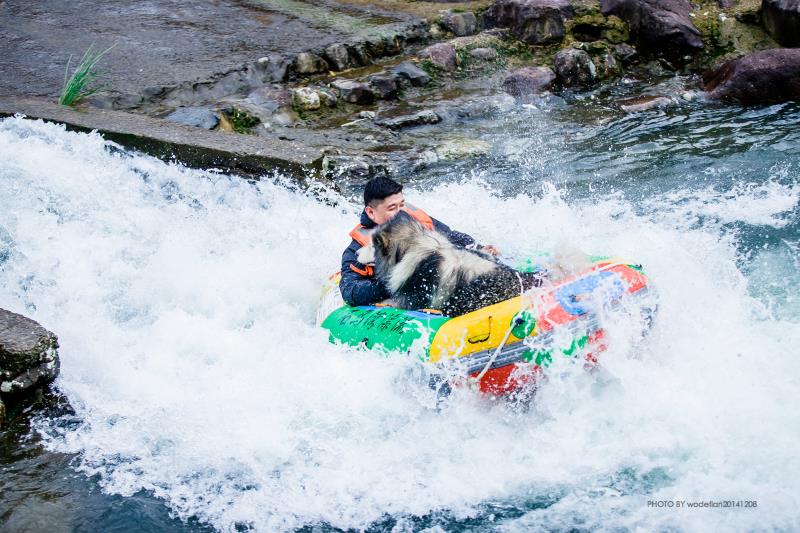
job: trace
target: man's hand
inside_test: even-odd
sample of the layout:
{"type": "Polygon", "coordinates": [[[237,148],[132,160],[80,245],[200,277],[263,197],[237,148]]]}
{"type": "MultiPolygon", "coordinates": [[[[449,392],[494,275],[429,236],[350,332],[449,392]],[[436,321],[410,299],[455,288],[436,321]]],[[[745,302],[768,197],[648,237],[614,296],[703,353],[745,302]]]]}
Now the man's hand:
{"type": "Polygon", "coordinates": [[[499,256],[501,252],[498,248],[493,245],[485,245],[481,247],[481,251],[489,254],[495,257],[499,256]]]}

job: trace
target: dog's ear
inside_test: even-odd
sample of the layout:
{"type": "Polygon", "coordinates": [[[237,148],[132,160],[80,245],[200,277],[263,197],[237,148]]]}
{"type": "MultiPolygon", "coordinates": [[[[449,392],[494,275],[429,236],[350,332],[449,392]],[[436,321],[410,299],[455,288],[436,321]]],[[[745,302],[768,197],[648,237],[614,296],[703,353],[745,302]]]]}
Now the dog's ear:
{"type": "Polygon", "coordinates": [[[375,248],[383,255],[385,255],[388,249],[389,245],[389,240],[388,235],[384,232],[379,231],[374,234],[372,238],[372,243],[375,248]]]}

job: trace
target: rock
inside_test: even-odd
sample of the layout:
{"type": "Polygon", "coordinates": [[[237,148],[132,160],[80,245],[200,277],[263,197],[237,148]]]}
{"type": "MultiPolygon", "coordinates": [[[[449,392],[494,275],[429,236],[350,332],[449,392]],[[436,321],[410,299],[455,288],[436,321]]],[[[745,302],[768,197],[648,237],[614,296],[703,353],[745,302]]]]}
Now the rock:
{"type": "Polygon", "coordinates": [[[308,87],[301,87],[292,91],[293,97],[293,104],[296,109],[303,110],[318,110],[321,106],[320,98],[318,92],[308,87]]]}
{"type": "Polygon", "coordinates": [[[313,74],[325,72],[329,69],[327,62],[321,57],[315,54],[308,52],[302,52],[296,56],[294,63],[295,71],[299,74],[313,74]]]}
{"type": "Polygon", "coordinates": [[[430,76],[422,69],[416,65],[410,62],[404,62],[391,69],[392,73],[396,74],[399,78],[407,80],[412,86],[419,87],[427,85],[431,80],[430,76]]]}
{"type": "Polygon", "coordinates": [[[441,117],[432,110],[424,110],[413,114],[400,116],[382,120],[379,124],[394,130],[410,127],[431,124],[435,124],[441,122],[441,117]]]}
{"type": "Polygon", "coordinates": [[[197,107],[185,107],[177,109],[164,118],[169,121],[186,125],[210,130],[216,127],[219,122],[219,118],[213,110],[207,108],[197,107]]]}
{"type": "Polygon", "coordinates": [[[762,0],[762,4],[761,15],[764,26],[770,35],[780,44],[787,47],[796,47],[800,46],[800,1],[796,0],[762,0]]]}
{"type": "Polygon", "coordinates": [[[587,52],[572,48],[560,50],[554,57],[554,69],[560,84],[565,87],[586,88],[592,85],[597,79],[597,73],[595,65],[587,52]]]}
{"type": "Polygon", "coordinates": [[[326,87],[322,87],[317,89],[321,104],[330,107],[336,107],[338,100],[338,98],[334,91],[326,87]]]}
{"type": "Polygon", "coordinates": [[[753,53],[738,59],[726,62],[704,76],[705,88],[711,98],[747,104],[775,103],[800,99],[800,48],[778,48],[753,53]]]}
{"type": "Polygon", "coordinates": [[[255,105],[273,112],[280,108],[286,108],[291,107],[293,100],[292,92],[281,88],[267,87],[259,88],[253,91],[247,96],[246,100],[255,105]]]}
{"type": "Polygon", "coordinates": [[[614,52],[616,56],[623,65],[629,65],[634,63],[638,61],[638,53],[636,49],[629,45],[624,43],[614,45],[614,52]]]}
{"type": "Polygon", "coordinates": [[[327,61],[334,70],[341,71],[346,70],[350,65],[350,54],[347,45],[340,43],[339,43],[328,46],[325,50],[324,56],[327,61]]]}
{"type": "Polygon", "coordinates": [[[603,14],[608,15],[612,14],[618,16],[629,24],[631,35],[640,50],[663,56],[673,61],[681,61],[701,50],[703,46],[699,31],[690,20],[691,5],[688,0],[601,0],[601,9],[603,14]]]}
{"type": "Polygon", "coordinates": [[[436,147],[435,152],[438,160],[452,160],[469,158],[488,154],[491,149],[491,145],[487,142],[478,139],[461,138],[446,140],[436,147]]]}
{"type": "Polygon", "coordinates": [[[1,428],[5,419],[5,406],[1,398],[0,401],[0,426],[1,428]]]}
{"type": "Polygon", "coordinates": [[[673,100],[667,97],[661,96],[642,96],[623,101],[620,105],[622,110],[628,113],[632,113],[645,111],[657,108],[666,107],[675,104],[673,100]]]}
{"type": "Polygon", "coordinates": [[[437,43],[422,50],[419,54],[420,58],[430,60],[434,66],[445,71],[451,72],[457,70],[457,58],[454,46],[448,43],[437,43]]]}
{"type": "Polygon", "coordinates": [[[346,102],[364,105],[368,105],[374,103],[375,95],[368,84],[351,80],[336,80],[331,85],[339,91],[340,97],[346,102]]]}
{"type": "Polygon", "coordinates": [[[58,344],[56,336],[34,321],[21,315],[0,309],[0,394],[11,395],[27,391],[51,382],[58,376],[60,363],[57,352],[58,344]]]}
{"type": "Polygon", "coordinates": [[[398,96],[398,85],[396,76],[385,72],[383,72],[368,77],[368,81],[377,97],[381,99],[388,100],[396,99],[398,96]]]}
{"type": "Polygon", "coordinates": [[[493,48],[475,48],[469,52],[470,57],[477,60],[481,61],[485,61],[489,62],[497,60],[499,56],[498,52],[493,48]]]}
{"type": "Polygon", "coordinates": [[[597,77],[603,80],[608,80],[618,77],[622,71],[616,58],[608,49],[593,56],[592,61],[595,64],[597,77]]]}
{"type": "Polygon", "coordinates": [[[483,27],[507,27],[518,38],[530,44],[541,45],[561,42],[565,34],[565,22],[574,16],[574,10],[567,0],[498,0],[483,13],[483,27]]]}
{"type": "Polygon", "coordinates": [[[511,72],[503,81],[503,87],[505,91],[515,97],[542,92],[548,89],[556,78],[556,74],[549,67],[524,67],[511,72]]]}
{"type": "Polygon", "coordinates": [[[443,27],[457,36],[465,36],[475,34],[477,30],[477,20],[475,14],[472,12],[452,12],[452,11],[445,14],[442,20],[443,27]]]}

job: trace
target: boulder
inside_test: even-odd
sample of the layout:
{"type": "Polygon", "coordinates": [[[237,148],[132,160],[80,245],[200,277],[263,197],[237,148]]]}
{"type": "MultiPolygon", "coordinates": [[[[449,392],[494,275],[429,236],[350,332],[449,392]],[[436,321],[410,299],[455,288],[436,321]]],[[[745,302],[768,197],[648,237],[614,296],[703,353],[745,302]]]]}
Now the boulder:
{"type": "Polygon", "coordinates": [[[368,105],[374,103],[375,95],[368,84],[351,80],[336,80],[331,85],[338,90],[341,98],[348,103],[353,103],[363,105],[368,105]]]}
{"type": "Polygon", "coordinates": [[[387,127],[394,130],[423,125],[441,123],[441,117],[432,110],[424,110],[419,112],[408,115],[404,115],[391,118],[380,121],[380,125],[387,127]]]}
{"type": "Polygon", "coordinates": [[[305,110],[317,110],[322,106],[318,92],[308,87],[301,87],[292,91],[293,97],[293,104],[296,109],[305,110]]]}
{"type": "Polygon", "coordinates": [[[494,4],[485,11],[483,17],[483,24],[485,28],[500,27],[507,27],[518,38],[530,44],[540,45],[551,44],[561,42],[565,34],[565,22],[574,16],[574,9],[567,0],[496,0],[494,4]]]}
{"type": "Polygon", "coordinates": [[[436,67],[445,71],[451,72],[457,70],[457,58],[454,46],[448,43],[437,43],[422,50],[419,54],[420,58],[429,60],[436,67]]]}
{"type": "Polygon", "coordinates": [[[486,61],[488,62],[497,60],[499,56],[498,52],[493,48],[476,48],[469,51],[469,54],[471,58],[481,61],[486,61]]]}
{"type": "Polygon", "coordinates": [[[726,62],[704,76],[705,88],[710,98],[745,104],[775,103],[800,100],[800,48],[778,48],[753,53],[738,59],[726,62]]]}
{"type": "Polygon", "coordinates": [[[34,321],[21,315],[0,309],[0,394],[7,400],[8,396],[26,392],[34,388],[51,382],[57,377],[60,364],[57,352],[58,344],[56,336],[34,321]]]}
{"type": "Polygon", "coordinates": [[[398,85],[396,75],[383,72],[368,77],[368,81],[376,96],[381,99],[388,100],[396,99],[398,96],[398,85]]]}
{"type": "Polygon", "coordinates": [[[321,87],[316,89],[322,105],[329,107],[335,107],[337,103],[338,99],[337,95],[333,90],[326,87],[321,87]]]}
{"type": "Polygon", "coordinates": [[[391,72],[396,75],[402,80],[408,81],[412,86],[419,87],[426,85],[431,81],[430,76],[422,69],[413,63],[409,62],[404,62],[391,69],[391,72]]]}
{"type": "Polygon", "coordinates": [[[636,49],[629,45],[624,43],[614,45],[614,53],[619,60],[623,65],[629,65],[638,62],[638,53],[636,49]]]}
{"type": "Polygon", "coordinates": [[[547,90],[556,78],[556,74],[549,67],[525,67],[513,71],[504,79],[503,84],[504,90],[513,96],[517,97],[541,92],[547,90]]]}
{"type": "Polygon", "coordinates": [[[690,56],[701,50],[703,46],[699,31],[690,20],[691,5],[689,0],[601,0],[601,10],[604,15],[616,15],[628,23],[632,37],[640,50],[664,57],[673,61],[683,61],[686,55],[690,56]]]}
{"type": "Polygon", "coordinates": [[[339,71],[346,70],[351,65],[350,54],[347,45],[340,43],[339,43],[328,46],[325,50],[324,57],[333,69],[339,71]]]}
{"type": "Polygon", "coordinates": [[[556,76],[559,82],[563,87],[574,88],[586,88],[592,85],[597,79],[597,71],[596,67],[588,53],[578,49],[571,48],[561,50],[554,56],[554,68],[556,76]]]}
{"type": "Polygon", "coordinates": [[[295,57],[294,66],[296,72],[303,75],[320,73],[328,70],[329,66],[323,58],[315,54],[308,52],[302,52],[295,57]]]}
{"type": "Polygon", "coordinates": [[[475,34],[477,30],[477,18],[473,12],[449,12],[444,15],[442,22],[443,27],[457,36],[465,36],[475,34]]]}
{"type": "Polygon", "coordinates": [[[800,46],[800,1],[796,0],[762,0],[761,16],[764,26],[773,38],[780,44],[787,47],[796,47],[800,46]]]}
{"type": "Polygon", "coordinates": [[[169,121],[194,127],[198,127],[209,130],[215,128],[219,123],[219,118],[213,110],[201,107],[183,107],[177,109],[173,112],[164,118],[169,121]]]}

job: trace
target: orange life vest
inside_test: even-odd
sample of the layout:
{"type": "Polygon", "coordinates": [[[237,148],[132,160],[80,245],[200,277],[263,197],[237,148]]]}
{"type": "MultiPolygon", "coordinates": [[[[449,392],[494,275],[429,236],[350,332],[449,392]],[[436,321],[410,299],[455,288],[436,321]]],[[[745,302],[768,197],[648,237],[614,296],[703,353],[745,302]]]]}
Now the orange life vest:
{"type": "MultiPolygon", "coordinates": [[[[399,208],[425,227],[430,230],[434,230],[433,222],[430,216],[421,209],[410,204],[406,203],[404,207],[399,208]]],[[[372,229],[368,229],[359,223],[349,234],[353,240],[359,243],[362,247],[370,244],[372,229]]],[[[364,269],[360,269],[351,263],[350,269],[362,276],[370,277],[374,274],[372,265],[366,265],[364,269]]]]}

